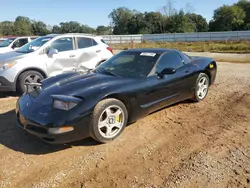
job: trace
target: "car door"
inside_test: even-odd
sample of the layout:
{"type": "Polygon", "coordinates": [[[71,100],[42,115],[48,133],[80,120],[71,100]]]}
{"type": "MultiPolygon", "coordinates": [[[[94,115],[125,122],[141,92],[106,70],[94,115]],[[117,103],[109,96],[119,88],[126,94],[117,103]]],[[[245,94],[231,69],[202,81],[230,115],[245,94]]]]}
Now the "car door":
{"type": "Polygon", "coordinates": [[[77,67],[77,63],[75,46],[73,37],[62,37],[58,39],[57,39],[50,44],[46,49],[45,51],[47,52],[46,56],[47,60],[46,63],[48,75],[51,76],[57,75],[65,72],[70,71],[76,68],[77,67]],[[57,51],[58,53],[53,55],[52,57],[48,56],[48,54],[51,49],[53,49],[57,51]]]}
{"type": "Polygon", "coordinates": [[[187,72],[189,65],[185,64],[183,60],[177,52],[174,51],[164,54],[155,66],[152,72],[152,75],[148,77],[148,82],[150,85],[148,91],[144,95],[141,101],[141,108],[148,108],[149,113],[155,111],[164,107],[170,105],[183,99],[184,99],[188,92],[191,85],[189,78],[192,77],[191,72],[187,72]],[[165,68],[173,68],[177,71],[173,74],[164,75],[163,78],[159,78],[158,74],[165,68]]]}
{"type": "Polygon", "coordinates": [[[95,40],[91,38],[87,37],[82,37],[78,36],[80,37],[76,37],[77,48],[76,53],[77,65],[78,67],[83,66],[88,68],[91,69],[95,68],[96,65],[102,60],[101,57],[101,48],[95,40]]]}

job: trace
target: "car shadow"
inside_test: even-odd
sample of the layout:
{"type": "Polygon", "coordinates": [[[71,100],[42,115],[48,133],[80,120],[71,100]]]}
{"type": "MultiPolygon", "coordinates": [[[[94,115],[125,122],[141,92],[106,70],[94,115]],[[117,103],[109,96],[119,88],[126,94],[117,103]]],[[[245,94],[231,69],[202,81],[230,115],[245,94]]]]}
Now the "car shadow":
{"type": "Polygon", "coordinates": [[[28,133],[20,128],[16,125],[16,119],[15,112],[16,111],[12,110],[8,112],[3,114],[0,114],[0,145],[2,145],[10,149],[27,154],[29,154],[38,155],[51,153],[70,148],[74,146],[93,146],[99,144],[92,139],[89,138],[76,142],[68,144],[56,145],[52,145],[44,142],[38,138],[28,133]]]}
{"type": "MultiPolygon", "coordinates": [[[[20,128],[16,125],[16,117],[15,112],[16,111],[12,110],[8,112],[3,114],[0,114],[0,145],[2,145],[10,149],[27,154],[39,155],[51,153],[70,148],[76,146],[93,146],[98,145],[100,144],[90,138],[84,139],[83,140],[67,144],[55,145],[49,144],[30,134],[20,128]]],[[[153,114],[165,109],[168,108],[182,104],[193,103],[192,101],[186,101],[180,102],[172,105],[168,107],[163,108],[157,111],[152,113],[153,114]]],[[[136,122],[132,122],[127,126],[130,126],[136,122]]]]}
{"type": "Polygon", "coordinates": [[[16,92],[0,92],[0,100],[2,98],[15,97],[20,97],[20,94],[16,92]]]}

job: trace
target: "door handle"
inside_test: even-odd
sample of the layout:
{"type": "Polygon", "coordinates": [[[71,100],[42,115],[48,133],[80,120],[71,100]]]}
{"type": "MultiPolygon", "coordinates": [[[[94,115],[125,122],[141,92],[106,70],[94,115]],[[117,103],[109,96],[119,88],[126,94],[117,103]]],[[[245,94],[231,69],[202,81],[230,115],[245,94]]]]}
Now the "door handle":
{"type": "Polygon", "coordinates": [[[101,51],[102,50],[97,50],[96,53],[100,53],[101,51]]]}
{"type": "Polygon", "coordinates": [[[185,72],[185,73],[189,73],[191,70],[190,69],[186,69],[185,72]]]}
{"type": "Polygon", "coordinates": [[[69,55],[70,58],[72,58],[76,56],[72,54],[73,55],[69,55]]]}

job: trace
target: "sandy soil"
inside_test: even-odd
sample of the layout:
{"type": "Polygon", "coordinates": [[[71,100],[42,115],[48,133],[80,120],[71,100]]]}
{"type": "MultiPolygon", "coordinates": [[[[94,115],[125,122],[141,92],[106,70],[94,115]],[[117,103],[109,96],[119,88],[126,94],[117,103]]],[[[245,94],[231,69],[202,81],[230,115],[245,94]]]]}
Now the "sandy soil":
{"type": "Polygon", "coordinates": [[[58,146],[51,146],[28,134],[15,126],[15,115],[14,110],[17,97],[1,97],[0,102],[0,188],[16,187],[25,188],[72,187],[83,188],[104,187],[108,188],[115,187],[146,187],[150,188],[167,187],[214,187],[250,187],[250,64],[241,64],[219,63],[216,83],[211,88],[208,96],[205,101],[198,103],[184,102],[157,112],[127,127],[119,139],[106,145],[97,145],[93,140],[88,139],[68,145],[58,146]]]}

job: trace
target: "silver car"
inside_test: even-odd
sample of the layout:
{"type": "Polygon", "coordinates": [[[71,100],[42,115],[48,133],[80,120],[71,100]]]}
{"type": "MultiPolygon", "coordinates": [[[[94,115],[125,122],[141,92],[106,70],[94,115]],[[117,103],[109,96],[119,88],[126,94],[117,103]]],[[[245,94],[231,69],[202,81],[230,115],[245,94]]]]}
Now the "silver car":
{"type": "Polygon", "coordinates": [[[25,45],[16,51],[3,54],[0,55],[0,91],[18,91],[22,93],[26,90],[26,84],[38,83],[45,78],[53,76],[82,67],[85,67],[89,69],[93,69],[98,65],[113,56],[113,51],[105,42],[102,37],[84,34],[63,34],[59,35],[55,34],[51,34],[41,37],[40,37],[25,45]]]}

